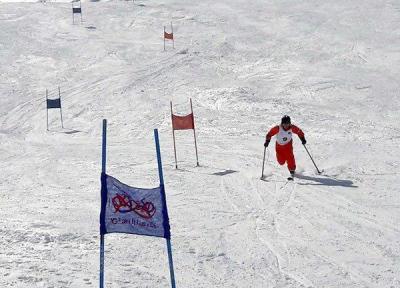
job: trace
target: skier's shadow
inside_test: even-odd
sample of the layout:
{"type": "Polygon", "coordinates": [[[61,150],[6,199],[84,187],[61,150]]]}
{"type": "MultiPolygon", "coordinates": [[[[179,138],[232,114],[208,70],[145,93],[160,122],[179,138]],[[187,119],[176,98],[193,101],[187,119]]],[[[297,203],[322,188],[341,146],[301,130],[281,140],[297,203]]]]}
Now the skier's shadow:
{"type": "Polygon", "coordinates": [[[349,180],[343,180],[330,178],[326,176],[324,177],[315,177],[303,175],[296,175],[295,178],[312,181],[316,183],[297,183],[300,185],[316,185],[335,186],[340,186],[347,187],[356,188],[359,186],[354,185],[353,181],[349,180]]]}

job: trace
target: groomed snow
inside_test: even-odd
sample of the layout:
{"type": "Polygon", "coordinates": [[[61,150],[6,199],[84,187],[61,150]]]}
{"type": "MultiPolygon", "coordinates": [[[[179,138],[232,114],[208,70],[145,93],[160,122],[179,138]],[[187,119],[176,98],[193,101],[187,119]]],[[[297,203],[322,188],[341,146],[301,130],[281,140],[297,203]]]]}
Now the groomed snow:
{"type": "MultiPolygon", "coordinates": [[[[398,1],[354,0],[263,0],[143,1],[82,2],[83,20],[72,23],[70,2],[0,2],[0,29],[0,287],[34,288],[39,287],[98,287],[101,148],[101,124],[103,118],[108,119],[107,172],[128,185],[147,188],[158,186],[153,129],[159,129],[170,220],[177,287],[342,288],[400,288],[400,247],[399,154],[400,5],[398,1]],[[324,175],[317,175],[311,161],[297,138],[294,144],[300,179],[286,184],[287,169],[276,164],[273,144],[266,152],[265,181],[260,181],[265,133],[278,122],[283,114],[289,114],[306,135],[309,150],[324,175]],[[179,169],[175,169],[169,105],[171,99],[178,114],[190,113],[189,98],[192,98],[197,130],[200,167],[196,167],[192,131],[176,131],[179,169]],[[51,97],[57,96],[58,85],[61,90],[65,129],[60,128],[59,111],[49,110],[50,130],[46,132],[45,90],[49,89],[51,97]],[[173,21],[176,47],[167,42],[167,52],[163,51],[162,28],[173,21]]],[[[169,287],[169,273],[164,239],[110,233],[106,238],[106,287],[169,287]]]]}

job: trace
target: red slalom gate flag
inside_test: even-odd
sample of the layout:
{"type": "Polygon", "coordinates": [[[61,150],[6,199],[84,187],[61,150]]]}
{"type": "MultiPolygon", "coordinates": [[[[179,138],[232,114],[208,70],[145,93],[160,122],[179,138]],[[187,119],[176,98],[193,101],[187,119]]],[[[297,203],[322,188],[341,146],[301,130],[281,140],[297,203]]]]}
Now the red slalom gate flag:
{"type": "Polygon", "coordinates": [[[194,129],[194,120],[193,113],[192,113],[185,116],[179,116],[172,114],[172,125],[174,130],[179,130],[194,129]]]}
{"type": "Polygon", "coordinates": [[[164,52],[165,50],[165,44],[166,40],[172,40],[173,47],[174,49],[174,36],[172,21],[171,23],[171,33],[166,32],[166,27],[164,26],[164,52]]]}
{"type": "Polygon", "coordinates": [[[194,121],[194,116],[192,104],[192,100],[190,98],[190,103],[191,113],[187,115],[183,116],[174,115],[173,113],[172,104],[172,100],[170,103],[171,107],[172,129],[174,148],[175,161],[175,165],[176,169],[178,168],[177,161],[176,147],[175,138],[175,130],[187,130],[192,129],[193,131],[194,141],[196,154],[197,166],[199,166],[197,147],[196,135],[194,121]]]}
{"type": "Polygon", "coordinates": [[[173,40],[173,33],[168,33],[164,31],[164,38],[166,39],[173,40]]]}

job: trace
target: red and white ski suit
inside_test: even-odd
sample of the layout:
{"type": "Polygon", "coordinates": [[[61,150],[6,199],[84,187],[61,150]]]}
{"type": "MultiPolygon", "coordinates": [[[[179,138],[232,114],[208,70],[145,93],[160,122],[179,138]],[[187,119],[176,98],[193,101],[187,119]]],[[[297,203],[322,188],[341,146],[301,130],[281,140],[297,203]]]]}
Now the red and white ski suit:
{"type": "Polygon", "coordinates": [[[286,162],[289,171],[295,171],[296,165],[294,156],[293,151],[293,147],[292,142],[293,144],[292,135],[293,133],[297,134],[300,138],[304,138],[304,134],[302,130],[298,127],[294,125],[290,125],[286,131],[280,124],[274,127],[267,133],[266,138],[269,142],[272,137],[276,135],[276,154],[277,160],[280,165],[284,165],[286,162]]]}

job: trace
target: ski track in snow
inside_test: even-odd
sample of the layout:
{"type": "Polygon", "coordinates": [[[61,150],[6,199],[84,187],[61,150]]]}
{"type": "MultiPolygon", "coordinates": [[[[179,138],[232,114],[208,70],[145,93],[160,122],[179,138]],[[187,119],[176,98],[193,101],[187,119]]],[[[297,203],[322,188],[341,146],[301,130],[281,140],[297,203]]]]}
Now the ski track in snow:
{"type": "MultiPolygon", "coordinates": [[[[153,135],[153,128],[159,129],[171,229],[177,287],[373,288],[400,287],[399,171],[399,61],[400,6],[393,1],[260,1],[213,1],[189,2],[173,0],[161,3],[144,0],[82,2],[83,22],[72,25],[70,1],[46,1],[39,3],[1,2],[0,34],[0,170],[3,176],[0,185],[0,287],[26,288],[91,287],[98,285],[101,119],[108,118],[108,173],[132,186],[151,187],[158,185],[153,135]],[[265,181],[260,181],[263,142],[268,129],[277,123],[283,114],[288,114],[305,131],[309,150],[324,173],[316,176],[312,163],[296,137],[294,146],[299,175],[292,183],[286,180],[287,169],[276,164],[273,143],[268,148],[264,171],[265,181]],[[176,114],[190,113],[189,98],[193,99],[200,167],[196,167],[192,131],[176,131],[178,168],[175,170],[169,104],[172,99],[176,114]],[[49,110],[49,132],[46,128],[45,89],[49,90],[50,99],[57,97],[60,86],[65,129],[60,127],[58,110],[49,110]],[[175,50],[167,42],[167,51],[163,52],[162,27],[172,21],[176,37],[175,50]]],[[[106,287],[168,287],[169,279],[165,242],[161,239],[112,234],[106,236],[106,287]]]]}

